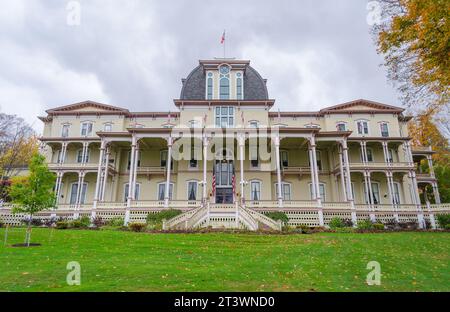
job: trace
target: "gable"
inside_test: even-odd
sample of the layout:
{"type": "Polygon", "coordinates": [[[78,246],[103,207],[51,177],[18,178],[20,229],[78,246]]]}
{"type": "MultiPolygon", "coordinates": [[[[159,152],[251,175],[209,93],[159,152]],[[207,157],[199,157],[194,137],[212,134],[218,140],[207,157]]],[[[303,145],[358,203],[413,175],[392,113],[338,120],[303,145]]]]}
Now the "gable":
{"type": "Polygon", "coordinates": [[[47,111],[48,114],[66,113],[89,112],[116,112],[118,113],[129,112],[129,110],[118,107],[105,104],[92,101],[86,101],[64,106],[58,107],[47,111]]]}
{"type": "Polygon", "coordinates": [[[321,110],[320,112],[325,113],[351,112],[359,112],[357,111],[366,112],[371,112],[375,111],[378,112],[399,113],[403,112],[403,108],[398,107],[376,102],[362,99],[357,100],[337,105],[326,108],[321,110]]]}

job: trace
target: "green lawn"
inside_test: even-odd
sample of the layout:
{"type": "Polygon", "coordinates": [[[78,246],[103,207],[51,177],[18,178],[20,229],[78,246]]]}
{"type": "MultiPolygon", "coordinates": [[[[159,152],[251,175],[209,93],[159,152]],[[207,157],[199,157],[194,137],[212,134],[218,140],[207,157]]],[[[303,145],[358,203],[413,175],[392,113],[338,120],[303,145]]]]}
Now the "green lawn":
{"type": "MultiPolygon", "coordinates": [[[[89,231],[33,229],[32,241],[43,243],[42,247],[26,248],[3,247],[4,229],[0,229],[0,291],[314,291],[450,291],[450,233],[332,234],[290,235],[226,234],[217,233],[207,234],[152,234],[111,231],[89,231]],[[79,261],[82,271],[81,286],[67,286],[66,281],[66,264],[71,261],[79,261]],[[366,286],[367,265],[368,261],[379,261],[382,273],[381,286],[366,286]]],[[[22,240],[23,229],[14,229],[9,241],[22,240]]]]}

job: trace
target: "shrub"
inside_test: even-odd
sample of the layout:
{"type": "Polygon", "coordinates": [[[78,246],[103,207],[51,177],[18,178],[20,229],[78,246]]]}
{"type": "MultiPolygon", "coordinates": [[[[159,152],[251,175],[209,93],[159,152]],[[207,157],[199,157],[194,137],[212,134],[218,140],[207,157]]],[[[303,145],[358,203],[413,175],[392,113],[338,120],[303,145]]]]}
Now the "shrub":
{"type": "Polygon", "coordinates": [[[288,216],[283,212],[282,212],[276,211],[278,212],[270,212],[266,214],[266,216],[276,221],[281,220],[283,224],[287,224],[289,220],[288,216]]]}
{"type": "Polygon", "coordinates": [[[0,221],[0,228],[2,228],[6,225],[5,224],[1,219],[0,221]]]}
{"type": "Polygon", "coordinates": [[[84,227],[89,227],[91,224],[91,220],[89,216],[84,216],[80,218],[80,222],[83,228],[84,227]]]}
{"type": "Polygon", "coordinates": [[[334,217],[330,220],[329,225],[331,229],[341,228],[345,227],[345,225],[342,219],[338,217],[334,217]]]}
{"type": "Polygon", "coordinates": [[[357,227],[360,230],[370,230],[374,228],[373,224],[371,220],[365,219],[367,220],[362,220],[358,222],[357,227]]]}
{"type": "Polygon", "coordinates": [[[100,217],[96,217],[92,222],[93,225],[97,228],[99,228],[105,225],[107,223],[100,217]]]}
{"type": "Polygon", "coordinates": [[[447,230],[450,230],[450,224],[446,224],[445,228],[443,229],[447,230]]]}
{"type": "Polygon", "coordinates": [[[447,228],[447,225],[450,225],[450,214],[440,214],[436,216],[439,223],[440,227],[445,228],[447,228]]]}
{"type": "Polygon", "coordinates": [[[146,229],[147,225],[146,223],[130,223],[128,226],[130,230],[132,230],[134,232],[142,232],[146,229]]]}
{"type": "Polygon", "coordinates": [[[311,229],[308,225],[304,225],[302,224],[297,226],[296,227],[296,232],[303,234],[307,234],[311,233],[311,229]]]}
{"type": "Polygon", "coordinates": [[[378,230],[384,230],[385,228],[384,224],[378,222],[373,224],[373,229],[378,230]]]}
{"type": "Polygon", "coordinates": [[[167,209],[169,210],[164,210],[160,212],[152,214],[148,214],[147,219],[147,223],[150,224],[162,224],[163,219],[167,220],[171,219],[183,213],[182,212],[181,210],[171,209],[167,209]]]}
{"type": "Polygon", "coordinates": [[[115,217],[106,222],[106,225],[115,227],[119,227],[124,225],[124,218],[119,217],[115,217]]]}
{"type": "Polygon", "coordinates": [[[57,221],[56,224],[56,228],[59,229],[68,229],[69,227],[69,222],[65,221],[57,221]]]}

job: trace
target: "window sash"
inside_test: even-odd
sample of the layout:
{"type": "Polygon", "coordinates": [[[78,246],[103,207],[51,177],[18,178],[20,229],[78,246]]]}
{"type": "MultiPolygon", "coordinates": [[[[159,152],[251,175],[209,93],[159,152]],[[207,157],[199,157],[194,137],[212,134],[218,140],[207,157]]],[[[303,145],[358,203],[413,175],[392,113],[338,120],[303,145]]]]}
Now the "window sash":
{"type": "Polygon", "coordinates": [[[91,123],[84,123],[82,124],[81,135],[84,136],[90,136],[92,133],[93,128],[93,124],[91,123]]]}
{"type": "MultiPolygon", "coordinates": [[[[283,200],[291,200],[291,185],[288,183],[283,183],[281,184],[282,192],[282,196],[283,200]]],[[[278,183],[275,184],[276,192],[276,196],[278,199],[278,183]]]]}
{"type": "Polygon", "coordinates": [[[261,192],[261,183],[258,181],[252,181],[251,184],[251,195],[250,197],[252,201],[259,201],[261,198],[260,194],[261,192]]]}
{"type": "Polygon", "coordinates": [[[381,136],[384,137],[389,137],[389,132],[388,125],[386,123],[382,123],[381,125],[380,123],[381,136]]]}
{"type": "Polygon", "coordinates": [[[69,125],[63,125],[61,132],[61,136],[65,138],[69,136],[69,125]]]}
{"type": "Polygon", "coordinates": [[[188,201],[197,200],[197,193],[198,183],[195,181],[190,181],[192,182],[188,182],[188,201]]]}
{"type": "MultiPolygon", "coordinates": [[[[165,199],[165,188],[166,184],[164,183],[160,183],[158,186],[158,200],[160,200],[160,201],[165,199]]],[[[169,200],[172,200],[173,192],[173,183],[170,183],[169,190],[169,200]]]]}

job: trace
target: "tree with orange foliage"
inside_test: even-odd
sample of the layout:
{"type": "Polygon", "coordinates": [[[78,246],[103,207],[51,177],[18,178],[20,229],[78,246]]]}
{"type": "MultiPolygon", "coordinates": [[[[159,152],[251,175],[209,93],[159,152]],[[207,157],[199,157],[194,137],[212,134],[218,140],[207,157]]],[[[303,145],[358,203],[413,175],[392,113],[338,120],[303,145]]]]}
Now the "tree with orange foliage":
{"type": "Polygon", "coordinates": [[[14,115],[0,114],[0,180],[15,176],[25,167],[26,167],[33,155],[37,153],[38,149],[38,141],[32,128],[21,118],[14,115]]]}
{"type": "Polygon", "coordinates": [[[448,105],[449,101],[450,71],[450,1],[446,0],[377,0],[381,7],[380,23],[374,25],[372,30],[376,38],[379,53],[385,57],[385,65],[388,70],[388,77],[398,88],[402,95],[403,104],[411,108],[428,106],[436,108],[448,105]]]}

